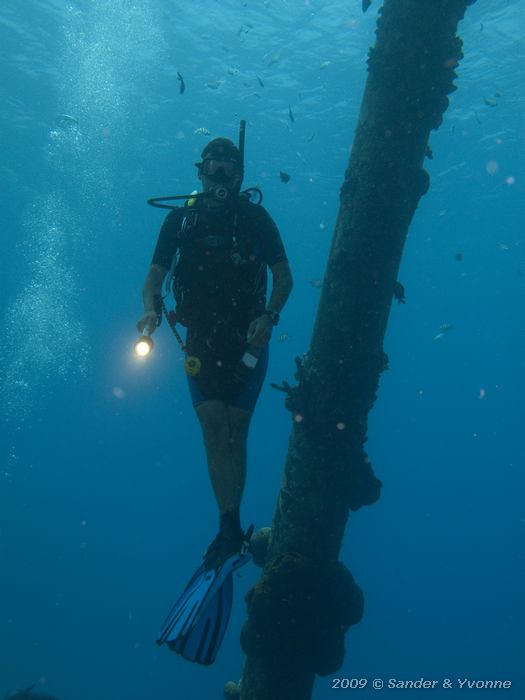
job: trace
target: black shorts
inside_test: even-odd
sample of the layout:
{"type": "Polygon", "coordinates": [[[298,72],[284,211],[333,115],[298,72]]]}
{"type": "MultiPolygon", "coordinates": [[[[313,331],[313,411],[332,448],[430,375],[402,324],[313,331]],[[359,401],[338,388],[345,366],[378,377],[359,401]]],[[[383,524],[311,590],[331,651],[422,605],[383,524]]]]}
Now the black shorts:
{"type": "Polygon", "coordinates": [[[265,379],[269,357],[269,347],[267,344],[262,350],[256,367],[245,377],[245,381],[241,385],[231,374],[229,387],[227,378],[222,378],[223,389],[214,384],[207,386],[205,381],[201,381],[197,378],[187,375],[188,383],[193,406],[196,407],[208,400],[220,400],[233,407],[241,409],[249,412],[253,412],[265,379]]]}
{"type": "Polygon", "coordinates": [[[187,346],[187,356],[199,358],[200,370],[195,376],[187,375],[188,383],[193,404],[195,408],[206,400],[221,400],[228,405],[253,412],[267,372],[269,353],[268,344],[262,348],[257,365],[251,370],[239,371],[241,359],[247,346],[246,339],[247,324],[234,327],[225,325],[214,328],[213,331],[192,328],[188,330],[186,342],[187,346]]]}

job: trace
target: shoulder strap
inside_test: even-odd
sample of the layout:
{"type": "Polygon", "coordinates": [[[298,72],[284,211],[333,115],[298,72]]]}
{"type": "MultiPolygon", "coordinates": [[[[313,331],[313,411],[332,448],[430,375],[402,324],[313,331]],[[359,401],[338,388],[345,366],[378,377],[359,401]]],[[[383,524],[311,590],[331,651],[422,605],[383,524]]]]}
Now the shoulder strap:
{"type": "Polygon", "coordinates": [[[198,210],[187,206],[183,211],[183,216],[176,235],[177,239],[177,246],[179,250],[184,243],[190,231],[196,226],[198,219],[198,210]]]}
{"type": "MultiPolygon", "coordinates": [[[[165,294],[168,295],[171,290],[172,284],[180,250],[185,238],[188,225],[189,212],[185,212],[185,208],[180,207],[172,211],[173,218],[177,220],[173,222],[175,233],[175,251],[172,257],[170,267],[164,283],[165,294]]],[[[196,213],[197,212],[191,212],[191,214],[196,213]]]]}

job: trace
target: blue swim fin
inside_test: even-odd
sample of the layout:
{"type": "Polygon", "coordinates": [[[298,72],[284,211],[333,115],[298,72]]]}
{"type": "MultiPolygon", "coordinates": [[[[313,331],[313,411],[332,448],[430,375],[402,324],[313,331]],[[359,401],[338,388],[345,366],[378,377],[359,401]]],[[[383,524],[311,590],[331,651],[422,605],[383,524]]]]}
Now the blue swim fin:
{"type": "Polygon", "coordinates": [[[215,659],[225,634],[230,617],[233,597],[233,572],[247,563],[252,558],[247,548],[253,527],[246,533],[245,541],[240,552],[234,554],[215,568],[207,569],[203,563],[189,581],[184,591],[170,611],[163,624],[157,643],[159,645],[165,644],[171,649],[191,661],[207,665],[211,664],[215,659]]]}
{"type": "Polygon", "coordinates": [[[190,661],[208,666],[214,662],[221,645],[230,619],[233,597],[233,578],[230,573],[226,578],[216,594],[202,611],[195,623],[187,634],[180,635],[173,640],[167,642],[169,648],[190,661]]]}
{"type": "Polygon", "coordinates": [[[195,623],[204,606],[206,598],[212,589],[218,573],[214,570],[207,570],[203,563],[192,577],[181,595],[168,614],[162,626],[161,632],[157,640],[157,644],[167,643],[181,635],[187,634],[195,623]]]}

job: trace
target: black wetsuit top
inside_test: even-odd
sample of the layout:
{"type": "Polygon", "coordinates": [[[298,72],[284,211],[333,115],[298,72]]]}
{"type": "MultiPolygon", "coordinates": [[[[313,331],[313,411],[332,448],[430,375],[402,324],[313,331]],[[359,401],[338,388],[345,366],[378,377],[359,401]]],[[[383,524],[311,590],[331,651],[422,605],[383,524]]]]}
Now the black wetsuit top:
{"type": "Polygon", "coordinates": [[[174,271],[174,291],[178,320],[189,328],[186,341],[188,354],[198,356],[203,366],[198,379],[201,389],[207,395],[220,393],[232,384],[231,377],[246,345],[246,332],[251,321],[259,316],[265,308],[267,287],[267,267],[288,259],[277,227],[265,208],[239,197],[235,205],[215,208],[202,206],[176,208],[170,212],[163,223],[151,263],[170,270],[175,254],[178,258],[174,271]]]}

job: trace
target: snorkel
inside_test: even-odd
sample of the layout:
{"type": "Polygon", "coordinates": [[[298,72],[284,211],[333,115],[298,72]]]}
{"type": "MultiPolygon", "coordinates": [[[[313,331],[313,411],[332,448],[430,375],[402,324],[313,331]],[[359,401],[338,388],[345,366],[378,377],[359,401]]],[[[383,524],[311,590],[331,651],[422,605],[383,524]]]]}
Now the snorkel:
{"type": "Polygon", "coordinates": [[[246,124],[246,120],[241,120],[239,130],[239,137],[238,148],[240,156],[240,165],[241,183],[244,176],[244,158],[245,144],[246,124]]]}

